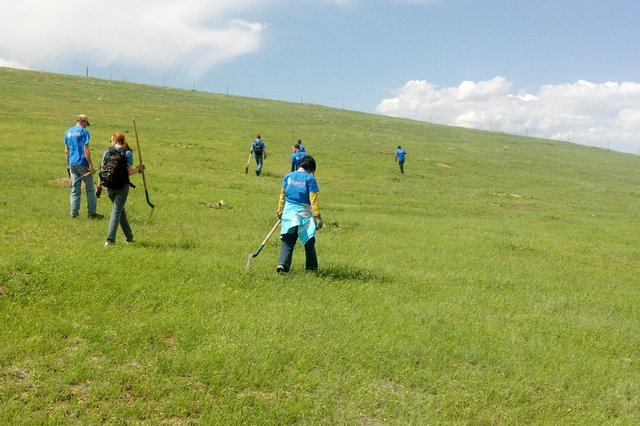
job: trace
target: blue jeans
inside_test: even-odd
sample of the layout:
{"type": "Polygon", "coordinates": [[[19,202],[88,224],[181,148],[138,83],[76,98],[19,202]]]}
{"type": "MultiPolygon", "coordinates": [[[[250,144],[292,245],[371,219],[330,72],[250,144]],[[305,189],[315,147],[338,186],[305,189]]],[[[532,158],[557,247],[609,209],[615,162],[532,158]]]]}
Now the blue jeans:
{"type": "Polygon", "coordinates": [[[255,170],[257,175],[260,175],[263,167],[263,154],[259,154],[259,155],[254,153],[254,155],[256,162],[256,168],[255,170]]]}
{"type": "Polygon", "coordinates": [[[87,165],[79,165],[77,166],[70,166],[71,182],[70,209],[70,213],[72,217],[77,217],[79,213],[81,198],[81,185],[84,180],[86,190],[88,215],[92,215],[96,214],[97,202],[93,178],[93,175],[83,176],[89,170],[87,165]]]}
{"type": "Polygon", "coordinates": [[[121,189],[107,189],[108,196],[113,203],[106,241],[110,243],[115,243],[116,234],[118,225],[120,225],[127,241],[133,241],[133,234],[126,215],[125,208],[125,204],[127,199],[130,186],[126,185],[121,189]]]}

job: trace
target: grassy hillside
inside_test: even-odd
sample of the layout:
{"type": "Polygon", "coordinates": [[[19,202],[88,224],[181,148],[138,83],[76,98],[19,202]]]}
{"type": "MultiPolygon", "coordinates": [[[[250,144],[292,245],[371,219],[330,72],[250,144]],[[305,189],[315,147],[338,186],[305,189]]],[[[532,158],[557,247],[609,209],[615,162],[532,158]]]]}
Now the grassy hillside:
{"type": "MultiPolygon", "coordinates": [[[[321,107],[0,68],[0,317],[0,423],[289,424],[638,424],[640,420],[640,222],[639,157],[564,143],[448,127],[321,107]],[[126,205],[137,243],[125,246],[121,232],[115,247],[103,248],[108,222],[87,220],[84,194],[80,219],[71,221],[62,136],[78,113],[89,114],[94,159],[99,156],[114,131],[124,131],[133,147],[132,116],[136,118],[154,212],[151,219],[139,175],[126,205]],[[327,226],[317,236],[319,273],[305,274],[303,248],[298,246],[290,275],[275,274],[279,241],[274,237],[246,273],[246,255],[256,250],[274,222],[279,186],[289,167],[290,145],[300,137],[317,161],[321,210],[327,226]],[[268,156],[263,177],[243,173],[251,141],[258,132],[265,138],[268,156]],[[397,144],[407,149],[406,175],[400,175],[392,157],[397,144]]],[[[109,215],[111,203],[103,196],[97,211],[109,215]]]]}

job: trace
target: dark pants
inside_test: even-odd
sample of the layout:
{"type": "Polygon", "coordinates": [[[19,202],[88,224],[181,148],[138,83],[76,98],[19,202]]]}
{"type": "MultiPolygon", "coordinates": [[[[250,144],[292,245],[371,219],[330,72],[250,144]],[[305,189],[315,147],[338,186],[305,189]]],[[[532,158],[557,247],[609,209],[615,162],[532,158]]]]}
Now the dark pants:
{"type": "Polygon", "coordinates": [[[401,173],[404,174],[404,161],[399,161],[399,165],[401,173]]]}
{"type": "MultiPolygon", "coordinates": [[[[289,272],[292,261],[293,252],[298,239],[298,226],[291,228],[287,234],[282,234],[281,239],[282,243],[278,260],[278,265],[284,266],[285,271],[289,272]]],[[[303,246],[305,247],[306,263],[306,271],[314,271],[318,269],[318,265],[315,247],[315,237],[313,237],[303,246]]]]}

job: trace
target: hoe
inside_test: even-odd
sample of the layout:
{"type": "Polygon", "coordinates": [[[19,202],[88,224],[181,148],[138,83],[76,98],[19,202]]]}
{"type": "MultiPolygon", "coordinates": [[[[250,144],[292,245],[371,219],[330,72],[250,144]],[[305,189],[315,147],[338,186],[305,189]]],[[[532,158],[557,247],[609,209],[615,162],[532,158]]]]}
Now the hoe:
{"type": "Polygon", "coordinates": [[[278,221],[277,221],[255,253],[250,253],[248,256],[246,266],[246,270],[250,269],[253,258],[257,257],[279,225],[280,225],[281,221],[279,218],[278,221]]]}

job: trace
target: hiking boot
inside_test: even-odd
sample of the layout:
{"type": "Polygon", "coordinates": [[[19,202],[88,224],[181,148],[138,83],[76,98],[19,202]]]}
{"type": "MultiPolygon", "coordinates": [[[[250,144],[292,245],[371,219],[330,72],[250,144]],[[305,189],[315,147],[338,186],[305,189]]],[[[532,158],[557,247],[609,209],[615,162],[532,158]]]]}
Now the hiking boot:
{"type": "Polygon", "coordinates": [[[104,217],[104,215],[96,213],[92,215],[88,215],[88,218],[91,219],[103,219],[104,217]]]}
{"type": "Polygon", "coordinates": [[[287,271],[284,265],[278,265],[276,269],[277,273],[282,274],[286,273],[287,271]]]}

